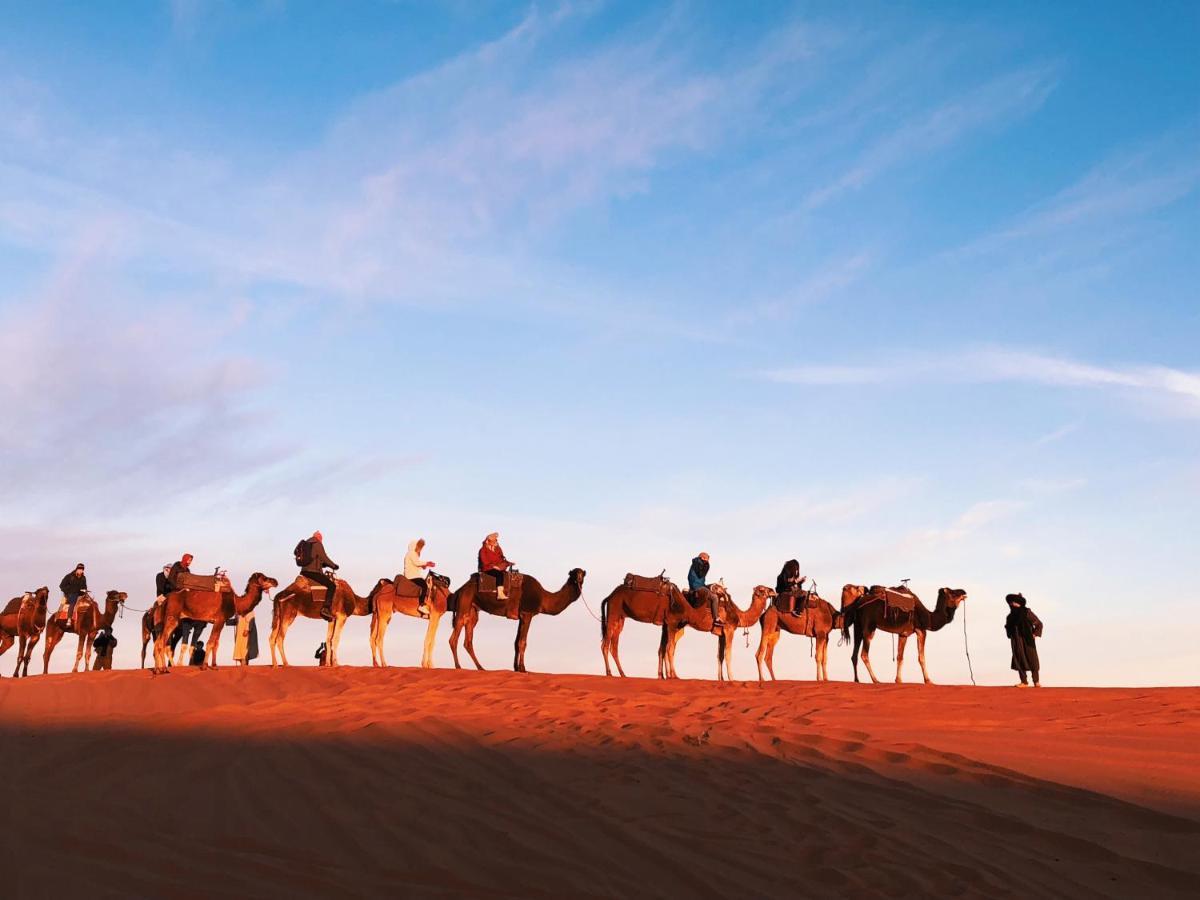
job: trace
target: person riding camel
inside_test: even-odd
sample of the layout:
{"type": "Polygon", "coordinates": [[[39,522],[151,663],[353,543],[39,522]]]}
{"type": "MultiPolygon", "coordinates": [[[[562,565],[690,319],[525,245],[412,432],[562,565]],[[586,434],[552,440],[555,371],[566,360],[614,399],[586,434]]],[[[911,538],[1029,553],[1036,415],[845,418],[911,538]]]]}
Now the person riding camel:
{"type": "Polygon", "coordinates": [[[777,596],[790,595],[790,613],[795,614],[797,601],[802,590],[806,577],[800,574],[800,566],[797,560],[793,559],[786,562],[777,577],[776,592],[777,596]]]}
{"type": "Polygon", "coordinates": [[[190,565],[194,557],[189,553],[184,553],[179,560],[171,566],[167,576],[167,593],[177,590],[178,576],[184,574],[190,574],[190,565]]]}
{"type": "Polygon", "coordinates": [[[73,570],[63,577],[59,585],[64,599],[57,615],[60,621],[66,622],[72,617],[77,599],[88,591],[84,565],[81,561],[73,570]]]}
{"type": "Polygon", "coordinates": [[[420,557],[426,542],[422,537],[410,542],[404,561],[403,576],[414,583],[420,590],[418,613],[423,617],[428,617],[428,608],[426,604],[426,571],[434,568],[436,563],[429,561],[425,561],[420,557]]]}
{"type": "Polygon", "coordinates": [[[310,538],[301,540],[294,549],[294,557],[304,577],[327,588],[325,600],[320,611],[321,618],[332,621],[332,606],[336,585],[335,579],[324,570],[328,569],[335,571],[340,567],[327,556],[323,543],[323,534],[318,529],[310,538]]]}
{"type": "Polygon", "coordinates": [[[498,599],[507,600],[507,593],[505,587],[506,572],[514,566],[505,556],[503,551],[498,542],[499,534],[494,532],[486,536],[478,554],[478,572],[493,577],[495,581],[498,599]]]}
{"type": "Polygon", "coordinates": [[[708,552],[701,552],[692,561],[688,573],[688,584],[690,593],[698,599],[707,595],[714,628],[724,625],[724,621],[720,618],[719,599],[717,594],[708,589],[706,579],[710,566],[710,558],[708,552]]]}

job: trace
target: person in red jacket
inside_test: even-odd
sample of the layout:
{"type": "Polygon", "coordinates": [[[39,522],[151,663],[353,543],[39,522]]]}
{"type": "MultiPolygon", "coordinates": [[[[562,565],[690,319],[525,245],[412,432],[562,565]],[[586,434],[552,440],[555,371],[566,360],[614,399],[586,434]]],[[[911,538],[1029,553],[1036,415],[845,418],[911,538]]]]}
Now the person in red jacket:
{"type": "Polygon", "coordinates": [[[505,556],[503,551],[498,542],[499,533],[491,533],[485,539],[478,553],[478,572],[494,577],[497,588],[497,596],[501,599],[507,599],[504,581],[506,572],[514,565],[505,556]]]}

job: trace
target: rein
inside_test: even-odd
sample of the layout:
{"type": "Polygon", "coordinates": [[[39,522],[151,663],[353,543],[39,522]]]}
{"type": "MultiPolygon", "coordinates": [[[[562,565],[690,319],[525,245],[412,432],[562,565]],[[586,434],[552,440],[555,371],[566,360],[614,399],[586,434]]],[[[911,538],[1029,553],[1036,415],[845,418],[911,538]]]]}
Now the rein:
{"type": "Polygon", "coordinates": [[[966,614],[966,609],[964,606],[963,611],[963,625],[964,647],[966,658],[968,663],[968,667],[972,685],[975,686],[976,682],[973,673],[973,668],[970,657],[968,641],[966,614]]]}

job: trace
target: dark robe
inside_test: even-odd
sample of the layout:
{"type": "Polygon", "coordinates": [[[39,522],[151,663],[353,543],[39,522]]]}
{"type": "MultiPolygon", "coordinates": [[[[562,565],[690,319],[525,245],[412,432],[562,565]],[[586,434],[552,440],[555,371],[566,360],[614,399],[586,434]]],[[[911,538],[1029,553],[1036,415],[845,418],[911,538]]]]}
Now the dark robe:
{"type": "Polygon", "coordinates": [[[1035,638],[1042,630],[1041,622],[1030,610],[1023,606],[1011,610],[1006,619],[1005,628],[1012,647],[1011,669],[1020,673],[1028,671],[1034,674],[1036,680],[1040,667],[1035,638]]]}

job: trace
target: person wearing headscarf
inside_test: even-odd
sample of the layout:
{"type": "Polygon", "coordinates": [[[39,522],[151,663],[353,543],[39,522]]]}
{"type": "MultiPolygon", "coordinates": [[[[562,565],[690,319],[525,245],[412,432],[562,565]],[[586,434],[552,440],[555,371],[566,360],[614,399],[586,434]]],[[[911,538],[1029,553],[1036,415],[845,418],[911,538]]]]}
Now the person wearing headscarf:
{"type": "Polygon", "coordinates": [[[805,576],[801,575],[798,560],[793,559],[786,562],[777,577],[776,594],[780,596],[786,595],[790,596],[790,612],[794,614],[797,601],[802,590],[805,576]]]}
{"type": "Polygon", "coordinates": [[[233,658],[238,665],[245,666],[258,656],[258,646],[257,629],[254,610],[250,610],[247,614],[236,616],[235,627],[235,637],[233,658]]]}
{"type": "Polygon", "coordinates": [[[403,576],[411,581],[419,588],[420,592],[418,611],[422,616],[427,616],[426,594],[427,586],[426,582],[427,570],[434,568],[437,563],[423,560],[421,555],[426,543],[422,537],[410,542],[404,560],[403,576]]]}
{"type": "Polygon", "coordinates": [[[1033,687],[1040,687],[1040,663],[1035,641],[1042,635],[1043,625],[1036,615],[1028,608],[1026,599],[1019,593],[1007,595],[1006,600],[1010,610],[1005,623],[1006,634],[1010,639],[1012,650],[1011,668],[1019,673],[1019,687],[1028,687],[1027,673],[1032,676],[1033,687]]]}
{"type": "Polygon", "coordinates": [[[724,624],[720,616],[718,595],[707,588],[707,577],[710,567],[710,558],[708,552],[700,552],[691,562],[687,577],[690,592],[699,599],[707,599],[714,626],[718,627],[724,624]]]}
{"type": "Polygon", "coordinates": [[[505,575],[513,565],[506,557],[498,542],[499,534],[494,532],[487,536],[482,544],[478,554],[478,572],[494,577],[497,590],[497,596],[501,599],[507,599],[507,594],[505,588],[505,575]]]}

